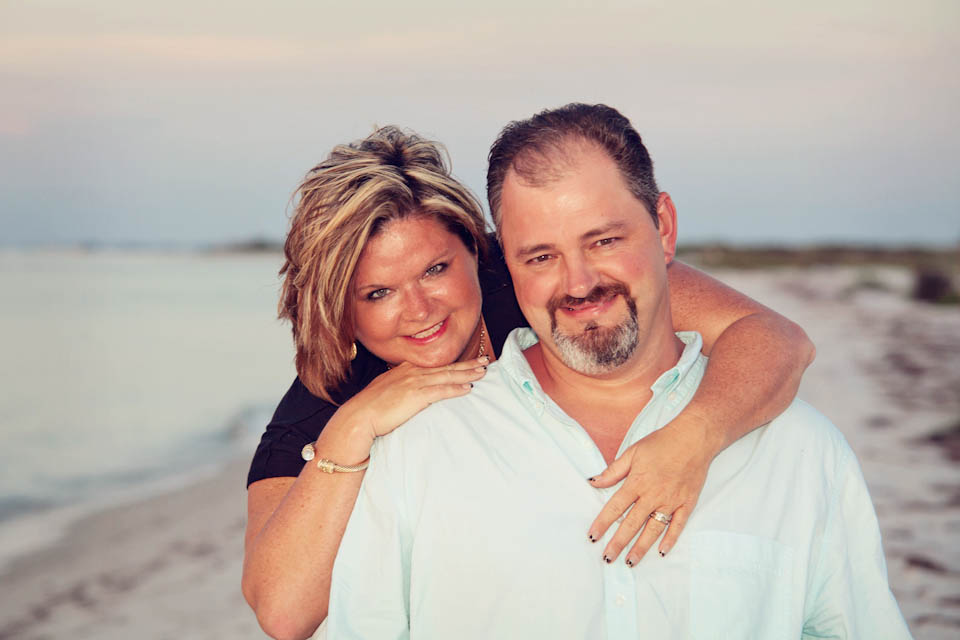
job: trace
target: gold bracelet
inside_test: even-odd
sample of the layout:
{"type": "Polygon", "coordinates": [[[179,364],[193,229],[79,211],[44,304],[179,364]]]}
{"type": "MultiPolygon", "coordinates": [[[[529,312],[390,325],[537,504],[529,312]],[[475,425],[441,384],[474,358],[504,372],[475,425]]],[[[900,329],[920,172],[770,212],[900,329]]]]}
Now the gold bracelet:
{"type": "MultiPolygon", "coordinates": [[[[317,463],[317,468],[326,473],[343,472],[355,472],[363,470],[367,468],[369,464],[369,455],[368,458],[356,465],[341,465],[327,459],[320,459],[317,463]]],[[[316,454],[314,444],[306,444],[301,451],[301,457],[306,461],[312,460],[316,454]]]]}

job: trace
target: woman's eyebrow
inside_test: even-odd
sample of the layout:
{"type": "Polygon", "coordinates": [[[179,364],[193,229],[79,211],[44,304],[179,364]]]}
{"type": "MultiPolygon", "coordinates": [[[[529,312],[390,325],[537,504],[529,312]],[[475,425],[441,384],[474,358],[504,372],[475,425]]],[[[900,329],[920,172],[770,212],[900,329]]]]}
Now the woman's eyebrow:
{"type": "MultiPolygon", "coordinates": [[[[456,256],[455,252],[448,250],[443,250],[436,254],[431,259],[427,260],[423,266],[424,270],[440,262],[449,261],[453,260],[456,256]]],[[[354,286],[355,290],[360,291],[366,289],[371,289],[390,288],[390,284],[371,282],[373,283],[356,283],[354,286]]]]}

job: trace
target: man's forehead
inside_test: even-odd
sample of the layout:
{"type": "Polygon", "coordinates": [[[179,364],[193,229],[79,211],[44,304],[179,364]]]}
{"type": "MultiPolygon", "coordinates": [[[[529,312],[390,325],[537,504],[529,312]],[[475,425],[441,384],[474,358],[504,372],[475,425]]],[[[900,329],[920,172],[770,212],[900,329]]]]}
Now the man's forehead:
{"type": "Polygon", "coordinates": [[[529,215],[534,202],[541,199],[548,193],[562,193],[565,201],[575,200],[583,201],[584,205],[600,200],[627,199],[646,208],[630,189],[617,164],[604,149],[593,143],[582,143],[568,146],[566,153],[551,160],[539,155],[544,164],[535,166],[532,161],[512,166],[506,174],[502,185],[500,209],[504,220],[511,215],[529,215]]]}
{"type": "Polygon", "coordinates": [[[504,178],[504,188],[510,179],[518,181],[520,185],[531,187],[543,187],[560,180],[579,168],[583,162],[602,156],[613,162],[608,153],[598,143],[579,137],[569,136],[558,141],[543,145],[522,150],[512,162],[504,178]]]}

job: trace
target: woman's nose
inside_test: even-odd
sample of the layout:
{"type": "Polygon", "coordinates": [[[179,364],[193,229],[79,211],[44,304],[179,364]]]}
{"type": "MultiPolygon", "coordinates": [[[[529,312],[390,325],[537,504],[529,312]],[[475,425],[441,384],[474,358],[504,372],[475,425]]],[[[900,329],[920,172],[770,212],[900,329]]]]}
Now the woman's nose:
{"type": "Polygon", "coordinates": [[[412,287],[407,293],[404,300],[404,313],[407,318],[411,320],[423,320],[429,317],[431,306],[431,299],[427,292],[420,287],[412,287]]]}

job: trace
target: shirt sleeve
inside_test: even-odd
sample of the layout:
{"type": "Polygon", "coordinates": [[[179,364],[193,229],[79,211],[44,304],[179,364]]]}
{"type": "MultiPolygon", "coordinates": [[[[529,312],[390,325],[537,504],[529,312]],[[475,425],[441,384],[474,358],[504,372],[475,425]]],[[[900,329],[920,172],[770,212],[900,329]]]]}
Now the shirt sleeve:
{"type": "Polygon", "coordinates": [[[407,523],[402,495],[402,471],[398,462],[399,455],[391,445],[392,437],[377,439],[371,452],[371,461],[344,536],[334,565],[327,622],[327,637],[333,639],[409,639],[409,603],[411,532],[407,523]]]}
{"type": "Polygon", "coordinates": [[[838,462],[837,482],[828,514],[819,555],[809,585],[802,638],[825,638],[850,639],[863,638],[910,639],[910,633],[888,584],[886,567],[879,528],[872,502],[858,462],[849,447],[844,442],[844,450],[838,462]]]}

